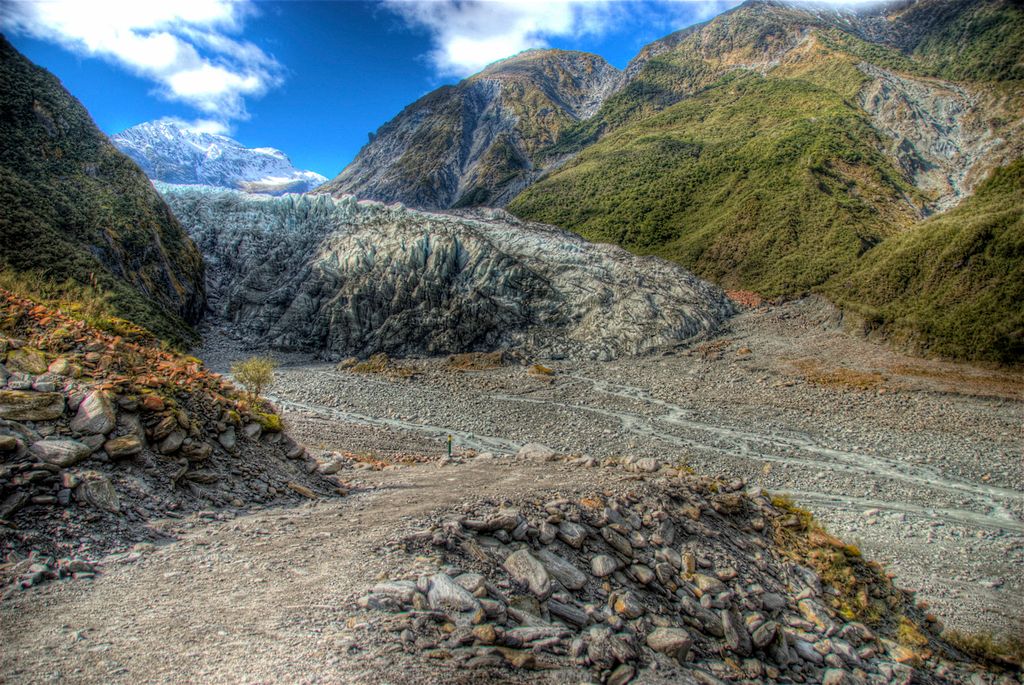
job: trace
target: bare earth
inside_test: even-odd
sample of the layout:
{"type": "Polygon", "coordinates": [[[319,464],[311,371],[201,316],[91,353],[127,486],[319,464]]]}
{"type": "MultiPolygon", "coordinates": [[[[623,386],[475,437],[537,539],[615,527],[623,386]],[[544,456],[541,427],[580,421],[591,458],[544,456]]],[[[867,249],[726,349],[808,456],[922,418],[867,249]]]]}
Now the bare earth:
{"type": "MultiPolygon", "coordinates": [[[[617,469],[472,457],[478,452],[513,453],[523,442],[539,441],[568,454],[595,456],[652,456],[712,475],[728,474],[791,496],[822,519],[832,531],[888,564],[902,586],[917,588],[948,626],[971,630],[1019,631],[1024,608],[1024,400],[1021,375],[909,358],[841,332],[829,307],[810,301],[742,314],[714,341],[669,355],[604,363],[544,361],[556,375],[538,377],[519,365],[474,372],[452,371],[440,359],[405,362],[419,374],[409,378],[338,371],[328,364],[287,358],[273,392],[296,437],[329,462],[335,450],[399,465],[396,469],[342,471],[355,489],[350,497],[295,507],[161,524],[176,527],[180,540],[143,555],[110,559],[96,582],[51,583],[0,604],[0,682],[399,682],[437,679],[439,671],[399,671],[388,645],[375,639],[351,601],[379,578],[392,577],[405,558],[387,547],[439,509],[486,498],[560,494],[613,485],[634,476],[617,469]],[[439,467],[448,433],[454,437],[457,462],[439,467]]],[[[244,354],[221,340],[202,353],[215,369],[244,354]]]]}

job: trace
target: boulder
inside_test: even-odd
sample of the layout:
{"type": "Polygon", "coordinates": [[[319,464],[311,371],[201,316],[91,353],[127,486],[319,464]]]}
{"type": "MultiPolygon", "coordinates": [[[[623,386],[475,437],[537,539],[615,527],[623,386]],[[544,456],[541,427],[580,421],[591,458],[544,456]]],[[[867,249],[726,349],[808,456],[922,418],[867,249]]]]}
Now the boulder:
{"type": "Polygon", "coordinates": [[[130,458],[140,453],[143,448],[143,444],[140,438],[136,435],[124,435],[106,441],[103,446],[104,450],[112,460],[121,460],[130,458]]]}
{"type": "Polygon", "coordinates": [[[551,593],[551,579],[543,564],[539,561],[526,549],[520,549],[507,557],[504,563],[504,567],[515,581],[529,588],[532,593],[541,599],[547,598],[551,593]]]}
{"type": "Polygon", "coordinates": [[[60,393],[54,392],[46,393],[30,391],[8,390],[0,390],[0,419],[7,419],[19,421],[30,421],[53,420],[61,417],[65,407],[65,397],[60,393]]]}
{"type": "Polygon", "coordinates": [[[676,659],[680,662],[684,662],[692,645],[692,639],[687,631],[680,628],[660,627],[651,632],[647,637],[647,644],[651,649],[676,659]]]}
{"type": "Polygon", "coordinates": [[[119,499],[116,491],[109,480],[102,476],[94,475],[91,479],[80,483],[75,491],[76,497],[80,503],[88,505],[111,512],[116,513],[120,511],[119,499]]]}
{"type": "Polygon", "coordinates": [[[521,447],[517,453],[517,457],[527,459],[546,462],[555,460],[558,453],[551,448],[539,443],[527,443],[521,447]]]}
{"type": "Polygon", "coordinates": [[[117,417],[115,407],[105,392],[95,391],[89,393],[79,406],[75,417],[71,422],[71,430],[81,434],[109,434],[116,426],[117,417]]]}
{"type": "Polygon", "coordinates": [[[93,451],[89,445],[73,439],[47,439],[33,443],[30,448],[31,453],[41,460],[62,468],[66,468],[80,462],[89,456],[93,451]]]}

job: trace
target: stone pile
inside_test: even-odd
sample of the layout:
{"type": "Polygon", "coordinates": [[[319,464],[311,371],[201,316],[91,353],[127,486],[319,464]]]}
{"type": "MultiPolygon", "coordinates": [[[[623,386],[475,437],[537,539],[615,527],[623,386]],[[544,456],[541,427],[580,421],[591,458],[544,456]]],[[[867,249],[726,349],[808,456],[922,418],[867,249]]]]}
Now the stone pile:
{"type": "MultiPolygon", "coordinates": [[[[530,671],[545,671],[552,682],[589,681],[620,685],[630,682],[719,683],[727,681],[841,685],[928,682],[968,682],[973,672],[936,634],[938,630],[914,603],[911,595],[895,588],[874,565],[858,561],[858,584],[838,588],[801,560],[801,544],[781,545],[803,525],[790,509],[778,507],[760,490],[745,491],[742,481],[727,483],[691,476],[642,479],[633,492],[597,493],[582,498],[484,504],[447,516],[404,540],[405,549],[419,559],[438,557],[436,568],[377,584],[356,602],[362,609],[381,612],[406,652],[470,670],[485,669],[494,682],[530,671]]],[[[801,540],[816,536],[831,545],[843,544],[823,533],[803,530],[801,540]]]]}
{"type": "Polygon", "coordinates": [[[104,552],[151,536],[144,523],[154,518],[179,517],[211,507],[241,507],[270,502],[305,499],[336,492],[339,484],[315,473],[316,462],[281,430],[280,419],[265,406],[253,407],[223,379],[202,369],[200,363],[91,329],[82,323],[7,294],[1,302],[4,330],[0,335],[0,551],[5,555],[0,574],[28,583],[85,572],[79,554],[104,552]],[[34,553],[54,560],[24,564],[34,553]]]}

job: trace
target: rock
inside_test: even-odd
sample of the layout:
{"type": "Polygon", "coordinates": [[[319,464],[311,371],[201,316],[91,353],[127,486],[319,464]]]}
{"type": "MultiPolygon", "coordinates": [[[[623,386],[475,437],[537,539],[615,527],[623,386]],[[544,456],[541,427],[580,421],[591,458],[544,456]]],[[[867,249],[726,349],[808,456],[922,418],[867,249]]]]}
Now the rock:
{"type": "Polygon", "coordinates": [[[680,662],[685,662],[687,656],[692,645],[692,640],[688,632],[680,628],[660,627],[648,634],[646,642],[650,648],[680,662]]]}
{"type": "Polygon", "coordinates": [[[648,585],[655,580],[655,574],[651,569],[644,565],[640,564],[636,564],[630,567],[630,572],[639,584],[648,585]]]}
{"type": "Polygon", "coordinates": [[[0,419],[7,419],[19,421],[38,421],[58,419],[62,416],[65,406],[65,399],[62,393],[44,393],[22,390],[0,390],[0,419]]]}
{"type": "Polygon", "coordinates": [[[0,452],[10,452],[15,451],[18,447],[18,441],[14,436],[6,435],[0,435],[0,452]]]}
{"type": "Polygon", "coordinates": [[[558,538],[571,547],[575,549],[581,549],[587,537],[587,530],[581,525],[567,521],[562,521],[558,527],[558,538]]]}
{"type": "Polygon", "coordinates": [[[76,415],[71,422],[70,426],[73,431],[82,434],[100,434],[104,435],[112,431],[116,426],[116,409],[105,392],[95,391],[88,394],[78,408],[76,415]]]}
{"type": "Polygon", "coordinates": [[[618,562],[608,555],[600,554],[591,559],[592,574],[598,577],[606,577],[618,569],[618,562]]]}
{"type": "Polygon", "coordinates": [[[476,640],[482,644],[487,645],[494,644],[497,640],[497,634],[494,625],[488,623],[478,625],[473,628],[472,634],[476,640]]]}
{"type": "Polygon", "coordinates": [[[836,632],[836,628],[835,624],[829,616],[827,610],[820,604],[814,600],[810,599],[803,599],[798,602],[798,608],[803,617],[815,625],[823,634],[830,635],[836,632]]]}
{"type": "Polygon", "coordinates": [[[262,433],[262,427],[257,421],[243,426],[242,433],[248,438],[252,440],[258,440],[262,433]]]}
{"type": "Polygon", "coordinates": [[[91,447],[79,441],[71,439],[47,439],[32,444],[30,448],[31,453],[41,460],[63,468],[69,467],[87,458],[93,451],[91,447]]]}
{"type": "Polygon", "coordinates": [[[714,596],[726,591],[727,587],[720,581],[714,577],[702,574],[693,574],[693,580],[701,594],[708,594],[714,596]]]}
{"type": "Polygon", "coordinates": [[[162,412],[165,408],[165,403],[163,399],[156,395],[147,395],[142,398],[141,407],[148,412],[162,412]]]}
{"type": "Polygon", "coordinates": [[[542,549],[537,555],[551,576],[567,589],[572,590],[578,590],[585,586],[588,577],[574,565],[550,550],[542,549]]]}
{"type": "Polygon", "coordinates": [[[555,460],[558,453],[554,450],[544,445],[537,443],[527,443],[520,448],[516,456],[520,458],[546,462],[555,460]]]}
{"type": "Polygon", "coordinates": [[[583,639],[586,645],[588,659],[597,667],[603,669],[609,669],[617,664],[630,662],[637,658],[637,653],[630,636],[625,634],[616,634],[606,625],[597,625],[588,629],[583,639]]]}
{"type": "Polygon", "coordinates": [[[547,605],[548,609],[552,616],[570,624],[580,627],[587,625],[590,621],[586,613],[575,606],[569,605],[552,598],[548,600],[547,605]]]}
{"type": "Polygon", "coordinates": [[[417,591],[416,584],[411,581],[400,581],[394,581],[379,583],[372,588],[373,594],[386,596],[392,598],[398,605],[403,607],[411,605],[414,597],[417,591]]]}
{"type": "Polygon", "coordinates": [[[531,592],[540,599],[546,599],[551,593],[551,582],[550,577],[543,564],[539,561],[526,549],[520,549],[507,557],[503,565],[513,579],[517,582],[528,587],[531,592]]]}
{"type": "Polygon", "coordinates": [[[608,525],[600,529],[601,535],[607,543],[617,551],[628,558],[633,557],[633,548],[629,540],[613,530],[608,525]]]}
{"type": "Polygon", "coordinates": [[[224,449],[230,451],[235,448],[237,439],[234,426],[229,426],[226,430],[220,433],[218,437],[218,441],[224,449]]]}
{"type": "Polygon", "coordinates": [[[654,458],[642,458],[635,461],[634,464],[635,469],[640,472],[652,473],[658,471],[661,467],[660,462],[654,458]]]}
{"type": "Polygon", "coordinates": [[[16,512],[28,503],[31,496],[27,493],[19,491],[15,491],[7,496],[0,504],[0,519],[7,520],[16,512]]]}
{"type": "Polygon", "coordinates": [[[83,482],[76,488],[75,493],[76,497],[80,503],[86,504],[115,513],[120,512],[120,504],[118,496],[112,484],[106,477],[97,476],[83,482]]]}
{"type": "Polygon", "coordinates": [[[24,347],[8,352],[6,363],[7,371],[14,372],[19,372],[37,375],[46,373],[48,369],[48,365],[45,355],[39,350],[29,347],[24,347]]]}
{"type": "Polygon", "coordinates": [[[834,668],[826,669],[822,677],[822,685],[852,685],[852,683],[845,671],[834,668]]]}
{"type": "Polygon", "coordinates": [[[315,492],[307,487],[295,482],[289,481],[286,486],[299,495],[308,499],[319,499],[315,492]]]}
{"type": "Polygon", "coordinates": [[[615,600],[613,607],[616,613],[629,619],[637,618],[643,615],[646,611],[645,607],[635,594],[627,591],[618,595],[615,600]]]}
{"type": "Polygon", "coordinates": [[[779,625],[773,621],[767,621],[754,630],[751,639],[754,646],[759,649],[764,649],[775,637],[779,625]]]}
{"type": "Polygon", "coordinates": [[[188,461],[193,462],[205,461],[213,454],[213,447],[205,441],[200,441],[182,446],[181,453],[188,461]]]}
{"type": "Polygon", "coordinates": [[[104,443],[103,448],[112,460],[120,460],[127,459],[142,452],[143,446],[142,440],[136,435],[126,435],[108,440],[104,443]]]}
{"type": "Polygon", "coordinates": [[[734,609],[726,609],[721,612],[722,627],[725,637],[726,643],[730,650],[741,656],[750,656],[752,653],[752,647],[751,640],[745,625],[740,617],[734,609]]]}
{"type": "Polygon", "coordinates": [[[606,685],[625,685],[635,678],[636,670],[634,666],[627,664],[621,664],[615,668],[609,676],[606,685]]]}
{"type": "Polygon", "coordinates": [[[175,429],[170,432],[161,442],[158,449],[163,454],[171,454],[179,450],[188,434],[182,429],[175,429]]]}
{"type": "Polygon", "coordinates": [[[762,595],[762,607],[766,610],[772,612],[782,611],[787,605],[786,600],[778,594],[769,592],[762,595]]]}
{"type": "Polygon", "coordinates": [[[430,588],[427,594],[428,602],[431,608],[438,611],[453,611],[458,613],[473,612],[480,610],[480,605],[476,598],[446,574],[440,573],[430,577],[430,588]]]}

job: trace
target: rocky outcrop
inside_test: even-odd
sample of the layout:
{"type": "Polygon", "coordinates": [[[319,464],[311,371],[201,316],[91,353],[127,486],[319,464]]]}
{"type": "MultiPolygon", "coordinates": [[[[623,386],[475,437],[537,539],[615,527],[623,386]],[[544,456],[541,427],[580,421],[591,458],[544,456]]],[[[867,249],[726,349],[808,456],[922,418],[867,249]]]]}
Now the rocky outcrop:
{"type": "Polygon", "coordinates": [[[194,188],[161,186],[166,198],[199,245],[208,261],[211,310],[248,343],[281,349],[320,352],[331,359],[384,352],[395,355],[437,354],[515,348],[537,354],[607,359],[678,344],[714,330],[732,309],[722,292],[663,259],[634,257],[620,248],[589,243],[576,235],[546,226],[521,222],[500,210],[439,214],[414,211],[398,206],[318,195],[271,199],[225,191],[201,191],[194,188]]]}
{"type": "Polygon", "coordinates": [[[858,551],[795,515],[793,508],[758,489],[744,490],[743,480],[723,481],[692,476],[667,465],[655,464],[656,475],[639,477],[628,493],[593,492],[583,496],[508,500],[500,509],[488,501],[441,513],[393,547],[410,555],[392,561],[398,569],[418,568],[372,586],[355,603],[375,616],[368,625],[394,633],[411,659],[423,658],[424,667],[472,672],[479,681],[526,682],[533,672],[551,682],[653,683],[792,682],[830,683],[967,682],[978,667],[940,639],[941,623],[914,604],[913,595],[892,585],[877,564],[863,560],[858,551]],[[436,560],[436,569],[411,564],[412,558],[436,560]]]}
{"type": "Polygon", "coordinates": [[[127,319],[167,339],[182,342],[191,339],[188,324],[195,323],[204,307],[202,259],[195,247],[144,174],[132,160],[117,150],[96,126],[85,109],[48,71],[33,65],[0,36],[0,207],[0,267],[27,284],[44,283],[47,297],[58,291],[70,301],[86,300],[90,310],[127,319]]]}
{"type": "Polygon", "coordinates": [[[862,62],[858,67],[868,78],[860,93],[860,104],[871,117],[872,123],[887,142],[887,153],[896,160],[907,177],[930,198],[932,208],[938,211],[949,209],[972,191],[990,169],[1004,157],[1000,153],[1011,153],[1024,122],[1019,113],[1002,118],[998,107],[980,94],[973,93],[965,86],[936,79],[914,78],[862,62]]]}
{"type": "Polygon", "coordinates": [[[136,162],[151,179],[168,183],[207,185],[272,195],[294,192],[307,192],[328,180],[315,172],[296,169],[282,151],[272,148],[247,148],[237,141],[226,136],[195,131],[184,124],[169,120],[161,120],[139,124],[113,136],[111,142],[136,162]]]}
{"type": "Polygon", "coordinates": [[[503,206],[544,170],[535,152],[555,142],[562,129],[591,115],[618,83],[619,71],[594,54],[555,50],[531,50],[501,61],[457,85],[441,87],[412,104],[378,130],[352,163],[319,190],[337,196],[345,194],[388,202],[399,201],[410,206],[430,209],[478,205],[503,206]]]}
{"type": "Polygon", "coordinates": [[[0,290],[0,535],[0,586],[7,584],[6,594],[51,579],[94,573],[93,564],[83,561],[127,545],[159,539],[161,534],[151,522],[201,511],[223,510],[236,511],[266,503],[285,503],[338,494],[340,482],[316,474],[304,448],[281,431],[281,424],[272,407],[247,398],[219,376],[205,371],[198,362],[98,331],[77,320],[0,290]],[[50,364],[42,373],[8,372],[7,363],[25,350],[42,357],[50,364]]]}

